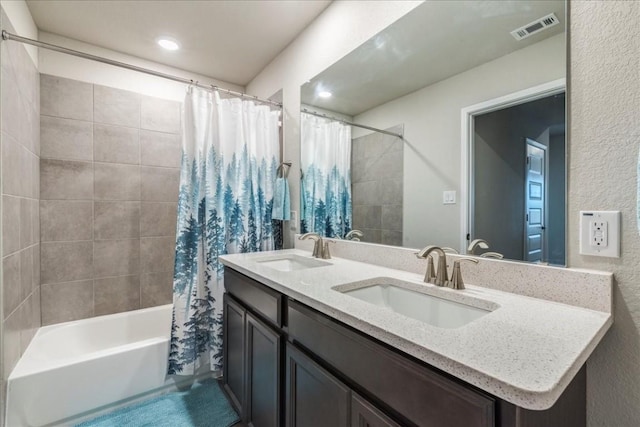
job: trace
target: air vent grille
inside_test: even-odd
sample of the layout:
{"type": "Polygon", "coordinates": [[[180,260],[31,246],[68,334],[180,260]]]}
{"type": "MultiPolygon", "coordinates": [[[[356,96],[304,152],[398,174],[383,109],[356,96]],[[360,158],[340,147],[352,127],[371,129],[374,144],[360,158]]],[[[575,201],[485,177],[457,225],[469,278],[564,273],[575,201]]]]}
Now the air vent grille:
{"type": "Polygon", "coordinates": [[[552,13],[528,24],[515,30],[511,32],[512,36],[517,40],[521,40],[546,29],[556,25],[560,23],[559,19],[552,13]]]}

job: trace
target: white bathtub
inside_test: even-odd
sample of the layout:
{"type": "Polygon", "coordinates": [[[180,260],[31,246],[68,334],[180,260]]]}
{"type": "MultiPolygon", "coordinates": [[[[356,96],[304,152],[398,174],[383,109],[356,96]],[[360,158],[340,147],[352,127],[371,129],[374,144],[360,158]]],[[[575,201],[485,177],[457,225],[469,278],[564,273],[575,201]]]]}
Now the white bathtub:
{"type": "Polygon", "coordinates": [[[166,378],[171,322],[171,304],[162,306],[43,327],[37,333],[8,379],[6,425],[10,427],[39,426],[54,424],[66,424],[81,415],[111,407],[118,402],[161,389],[175,387],[173,381],[166,378]]]}

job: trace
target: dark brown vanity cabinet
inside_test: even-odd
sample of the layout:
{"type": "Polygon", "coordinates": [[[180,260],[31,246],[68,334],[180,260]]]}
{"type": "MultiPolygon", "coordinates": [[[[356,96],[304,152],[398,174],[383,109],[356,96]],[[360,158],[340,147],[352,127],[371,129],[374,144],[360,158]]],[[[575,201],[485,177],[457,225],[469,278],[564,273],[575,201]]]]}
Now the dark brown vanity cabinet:
{"type": "Polygon", "coordinates": [[[286,426],[324,427],[328,426],[341,427],[349,427],[349,410],[351,399],[351,392],[349,388],[291,344],[287,342],[286,349],[286,426]]]}
{"type": "Polygon", "coordinates": [[[232,402],[247,425],[258,427],[277,427],[281,426],[280,415],[280,407],[282,344],[281,332],[261,320],[227,293],[224,299],[224,386],[232,402]]]}
{"type": "Polygon", "coordinates": [[[489,394],[407,355],[229,268],[225,270],[224,325],[224,379],[225,389],[247,425],[258,427],[396,427],[400,426],[475,427],[581,427],[586,426],[586,370],[584,366],[555,405],[546,411],[534,411],[523,409],[489,394]]]}

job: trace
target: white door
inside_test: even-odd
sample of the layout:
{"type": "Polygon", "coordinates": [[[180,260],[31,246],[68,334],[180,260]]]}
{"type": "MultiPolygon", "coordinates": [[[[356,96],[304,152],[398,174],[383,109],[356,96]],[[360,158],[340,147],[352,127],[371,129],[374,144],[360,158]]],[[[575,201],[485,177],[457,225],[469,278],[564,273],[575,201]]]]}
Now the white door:
{"type": "Polygon", "coordinates": [[[547,258],[545,252],[545,226],[547,178],[546,177],[546,146],[543,145],[531,139],[526,138],[526,148],[527,152],[525,168],[525,216],[524,257],[526,261],[535,262],[545,262],[547,258]]]}

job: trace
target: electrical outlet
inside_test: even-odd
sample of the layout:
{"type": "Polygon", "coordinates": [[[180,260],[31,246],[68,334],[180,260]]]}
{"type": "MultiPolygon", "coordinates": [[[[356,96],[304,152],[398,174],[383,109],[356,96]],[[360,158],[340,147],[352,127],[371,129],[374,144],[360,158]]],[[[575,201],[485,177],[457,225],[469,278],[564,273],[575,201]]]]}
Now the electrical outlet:
{"type": "Polygon", "coordinates": [[[608,222],[601,219],[597,219],[589,221],[590,226],[589,235],[590,245],[597,248],[603,249],[608,246],[608,222]]]}
{"type": "Polygon", "coordinates": [[[580,211],[580,254],[616,258],[620,256],[620,211],[580,211]]]}

